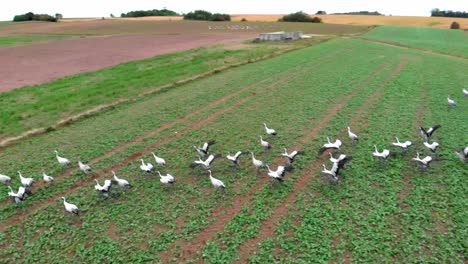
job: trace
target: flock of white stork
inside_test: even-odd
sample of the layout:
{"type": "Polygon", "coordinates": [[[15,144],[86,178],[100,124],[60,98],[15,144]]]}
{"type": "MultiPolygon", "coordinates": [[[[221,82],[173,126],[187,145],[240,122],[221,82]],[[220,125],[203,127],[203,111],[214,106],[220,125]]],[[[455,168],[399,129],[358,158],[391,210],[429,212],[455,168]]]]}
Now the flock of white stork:
{"type": "MultiPolygon", "coordinates": [[[[236,167],[240,166],[240,157],[245,154],[251,154],[252,163],[257,172],[262,169],[267,169],[267,175],[272,178],[275,182],[282,182],[286,173],[292,171],[292,165],[296,157],[304,152],[299,150],[295,150],[289,153],[285,147],[284,152],[280,154],[286,160],[285,164],[277,166],[276,170],[272,170],[268,164],[256,158],[253,152],[245,152],[239,151],[232,155],[229,152],[226,158],[236,167]]],[[[337,158],[333,157],[332,150],[339,150],[342,145],[342,141],[337,139],[332,143],[327,136],[327,142],[318,151],[319,156],[329,150],[330,160],[333,166],[329,169],[322,163],[323,169],[321,172],[324,181],[331,183],[337,183],[340,179],[339,171],[343,168],[345,164],[351,160],[351,157],[341,153],[337,158]]],[[[226,186],[223,182],[212,175],[211,167],[213,163],[220,155],[210,153],[210,148],[215,142],[209,141],[204,143],[201,147],[193,146],[199,155],[197,159],[189,166],[192,168],[201,167],[207,171],[211,182],[214,188],[221,190],[224,194],[226,186]]],[[[15,193],[10,185],[12,178],[6,175],[0,174],[0,182],[8,185],[9,190],[8,195],[13,203],[20,203],[26,199],[32,192],[27,188],[32,186],[35,181],[35,179],[24,177],[19,170],[18,172],[21,185],[15,193]]],[[[131,184],[126,180],[118,177],[114,171],[112,171],[112,179],[106,179],[102,186],[96,178],[96,184],[94,187],[97,192],[101,193],[104,197],[108,197],[111,187],[115,185],[126,188],[130,188],[131,184]]],[[[432,153],[435,154],[440,144],[434,141],[430,142],[435,131],[442,126],[436,125],[427,129],[420,127],[420,132],[424,139],[423,145],[432,153]]],[[[169,186],[175,183],[175,177],[170,174],[162,175],[159,170],[155,170],[155,166],[140,159],[141,163],[140,168],[144,173],[151,173],[158,172],[161,184],[169,186]]],[[[375,144],[372,156],[384,163],[390,157],[395,155],[395,152],[388,149],[379,150],[375,144]]],[[[427,156],[421,159],[419,151],[416,156],[412,158],[424,171],[433,160],[433,156],[427,156]]],[[[404,152],[414,144],[410,141],[401,142],[397,136],[395,142],[391,143],[392,146],[400,149],[404,152]]],[[[61,197],[66,211],[78,215],[80,211],[77,205],[67,202],[66,197],[61,197]]],[[[68,167],[72,164],[69,159],[59,156],[58,151],[55,149],[55,155],[58,162],[62,167],[68,167]]],[[[466,162],[468,155],[468,146],[459,151],[454,151],[461,161],[466,162]]],[[[161,167],[166,166],[166,162],[162,157],[158,157],[154,152],[151,152],[155,161],[155,165],[161,167]]],[[[78,160],[78,167],[85,174],[91,173],[91,167],[78,160]]],[[[261,145],[266,151],[270,151],[272,145],[261,136],[259,136],[261,145]]],[[[347,126],[348,137],[353,142],[358,142],[359,137],[347,126]]],[[[50,185],[55,179],[44,172],[43,171],[42,176],[43,181],[50,185]]],[[[277,132],[263,123],[267,135],[273,137],[277,135],[277,132]]],[[[456,107],[456,102],[449,97],[447,99],[449,107],[456,107]]],[[[468,95],[468,91],[463,88],[463,94],[468,95]]]]}

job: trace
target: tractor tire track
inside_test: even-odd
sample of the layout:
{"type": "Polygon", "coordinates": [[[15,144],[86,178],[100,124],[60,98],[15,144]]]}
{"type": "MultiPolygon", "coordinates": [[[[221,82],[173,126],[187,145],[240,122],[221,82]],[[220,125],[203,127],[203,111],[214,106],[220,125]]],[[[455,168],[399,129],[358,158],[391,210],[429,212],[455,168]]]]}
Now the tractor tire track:
{"type": "MultiPolygon", "coordinates": [[[[183,260],[188,260],[190,256],[200,251],[206,243],[208,241],[214,238],[214,235],[224,230],[224,225],[231,220],[234,216],[240,212],[242,206],[251,202],[251,198],[254,192],[261,188],[269,179],[266,177],[261,177],[245,196],[235,199],[232,206],[227,209],[217,207],[209,218],[217,220],[207,228],[201,231],[200,235],[189,241],[183,240],[173,242],[183,250],[182,255],[183,260]]],[[[368,82],[389,66],[388,64],[382,64],[364,80],[357,84],[357,85],[351,92],[351,93],[334,106],[330,106],[330,110],[326,116],[322,119],[320,123],[304,136],[293,149],[299,149],[313,137],[317,135],[320,130],[325,127],[328,123],[348,101],[352,99],[368,82]]],[[[170,249],[160,254],[161,260],[168,260],[172,258],[170,249]]]]}
{"type": "MultiPolygon", "coordinates": [[[[304,68],[300,70],[279,79],[275,82],[271,84],[267,84],[261,88],[254,94],[250,94],[243,98],[237,100],[225,107],[211,114],[207,117],[194,123],[181,131],[154,144],[124,159],[112,166],[101,170],[83,181],[78,182],[74,184],[68,189],[52,196],[46,199],[39,204],[33,205],[26,211],[16,214],[0,223],[0,232],[2,232],[9,226],[15,224],[20,223],[39,210],[47,206],[56,202],[60,197],[65,196],[73,192],[77,189],[87,185],[96,179],[105,175],[110,174],[112,170],[117,171],[117,169],[130,162],[136,160],[160,146],[166,144],[190,131],[199,127],[213,120],[222,114],[230,110],[234,107],[245,102],[253,97],[257,94],[266,91],[268,88],[276,86],[292,79],[298,76],[304,72],[309,70],[315,66],[308,68],[304,68]]],[[[116,149],[123,150],[123,146],[120,146],[105,154],[94,159],[94,163],[101,159],[105,156],[108,157],[118,152],[116,149]]],[[[153,135],[162,130],[161,127],[138,138],[141,141],[149,136],[145,135],[153,135]]],[[[218,105],[232,97],[228,95],[212,103],[218,105]]],[[[178,123],[180,119],[161,126],[166,129],[178,123]]],[[[339,52],[335,52],[327,61],[333,61],[339,52]]],[[[132,141],[123,145],[127,146],[128,147],[140,141],[132,141]]],[[[184,120],[195,114],[193,112],[182,118],[184,120]]],[[[68,169],[72,172],[78,169],[68,169]]],[[[248,87],[253,87],[253,85],[249,85],[248,87]]],[[[202,111],[197,111],[195,112],[199,113],[202,111]]],[[[89,164],[93,164],[90,160],[89,164]]]]}
{"type": "MultiPolygon", "coordinates": [[[[232,98],[261,84],[271,80],[280,74],[287,73],[288,71],[292,71],[305,65],[312,62],[315,63],[306,70],[317,68],[315,60],[309,60],[303,63],[279,72],[273,76],[269,76],[244,87],[232,93],[226,95],[200,108],[174,120],[163,124],[159,127],[135,138],[128,142],[116,147],[105,153],[89,160],[87,164],[92,165],[102,160],[110,157],[142,141],[147,138],[155,135],[178,124],[190,121],[189,119],[203,112],[211,109],[232,98]]],[[[57,180],[66,176],[70,175],[79,169],[75,167],[70,167],[55,177],[55,182],[61,182],[57,180]]],[[[327,63],[346,50],[340,50],[322,57],[322,59],[326,59],[321,63],[327,63]]],[[[33,193],[38,189],[46,184],[42,181],[35,184],[31,189],[33,193]]],[[[9,199],[0,202],[0,206],[4,206],[9,203],[9,199]]],[[[287,75],[289,76],[296,76],[298,72],[287,75]]],[[[306,69],[302,69],[301,72],[305,71],[306,69]]],[[[251,94],[246,96],[252,96],[251,94]]]]}
{"type": "MultiPolygon", "coordinates": [[[[293,205],[298,193],[302,191],[307,187],[310,180],[316,178],[312,177],[319,169],[322,163],[327,157],[326,153],[320,157],[294,181],[293,191],[289,193],[287,198],[276,208],[272,215],[268,219],[261,223],[261,228],[257,237],[253,239],[250,239],[241,244],[238,252],[241,253],[240,257],[241,258],[234,263],[246,263],[253,252],[258,249],[259,244],[267,238],[274,236],[274,229],[277,219],[282,219],[288,212],[287,205],[293,205]]],[[[377,98],[381,98],[384,88],[399,72],[401,72],[406,64],[406,62],[401,62],[382,83],[366,100],[361,106],[351,120],[353,124],[359,119],[361,119],[364,112],[377,98]]],[[[339,138],[345,136],[348,130],[343,130],[337,137],[339,138]]]]}
{"type": "MultiPolygon", "coordinates": [[[[398,198],[398,207],[403,210],[404,210],[408,207],[404,204],[404,201],[413,187],[410,180],[411,176],[415,173],[411,171],[406,171],[403,175],[403,182],[404,188],[399,192],[397,196],[398,198]]],[[[428,99],[428,90],[427,85],[424,85],[423,96],[423,101],[420,106],[416,114],[414,124],[413,122],[413,127],[417,127],[416,128],[422,124],[422,120],[423,116],[426,111],[428,99]]],[[[412,160],[410,160],[409,165],[411,167],[412,160]]],[[[419,135],[419,128],[416,134],[419,135]]]]}

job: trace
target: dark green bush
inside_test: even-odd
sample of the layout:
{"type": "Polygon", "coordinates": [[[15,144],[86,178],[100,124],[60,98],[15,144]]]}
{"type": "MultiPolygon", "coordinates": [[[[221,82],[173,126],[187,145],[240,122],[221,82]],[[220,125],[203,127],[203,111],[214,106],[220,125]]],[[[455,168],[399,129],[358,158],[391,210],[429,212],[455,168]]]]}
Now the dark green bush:
{"type": "Polygon", "coordinates": [[[231,19],[230,15],[217,13],[213,14],[207,11],[203,10],[195,10],[197,11],[190,12],[184,15],[184,20],[195,20],[214,21],[231,21],[231,19]]]}
{"type": "Polygon", "coordinates": [[[451,23],[450,28],[451,29],[460,29],[460,24],[457,22],[455,21],[451,23]]]}
{"type": "Polygon", "coordinates": [[[307,14],[301,11],[299,12],[294,13],[284,16],[280,19],[277,21],[290,22],[305,22],[318,23],[322,23],[322,19],[318,17],[314,17],[314,18],[311,17],[307,14]]]}
{"type": "Polygon", "coordinates": [[[13,20],[14,22],[27,21],[42,21],[57,22],[57,18],[53,16],[45,14],[35,14],[31,12],[29,12],[27,13],[22,15],[18,15],[14,16],[13,20]]]}
{"type": "Polygon", "coordinates": [[[145,10],[131,11],[127,13],[123,13],[122,12],[121,17],[135,17],[154,16],[176,16],[180,15],[176,12],[171,10],[165,9],[160,10],[156,9],[150,10],[143,11],[145,10]]]}

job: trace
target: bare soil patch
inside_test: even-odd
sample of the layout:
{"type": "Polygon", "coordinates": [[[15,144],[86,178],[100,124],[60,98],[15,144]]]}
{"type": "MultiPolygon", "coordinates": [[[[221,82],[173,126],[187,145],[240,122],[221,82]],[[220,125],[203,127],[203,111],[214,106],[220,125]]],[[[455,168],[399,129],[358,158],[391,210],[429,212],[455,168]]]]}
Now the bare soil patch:
{"type": "Polygon", "coordinates": [[[28,85],[34,85],[50,81],[70,75],[97,70],[126,62],[148,58],[158,55],[172,53],[189,49],[254,38],[256,34],[241,33],[243,34],[193,34],[171,35],[136,35],[108,36],[65,40],[46,43],[4,48],[0,48],[0,54],[3,66],[0,70],[0,92],[6,91],[28,85]]]}

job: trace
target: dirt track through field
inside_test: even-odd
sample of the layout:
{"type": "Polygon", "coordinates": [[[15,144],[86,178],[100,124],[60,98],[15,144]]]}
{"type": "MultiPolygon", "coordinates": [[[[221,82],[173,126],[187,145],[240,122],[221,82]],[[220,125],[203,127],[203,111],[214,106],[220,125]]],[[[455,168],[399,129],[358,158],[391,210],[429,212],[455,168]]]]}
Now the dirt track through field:
{"type": "MultiPolygon", "coordinates": [[[[203,112],[214,108],[220,104],[241,93],[251,89],[274,78],[274,76],[270,76],[243,87],[236,91],[226,95],[221,98],[202,107],[182,117],[180,117],[170,122],[162,124],[161,126],[154,130],[149,131],[144,134],[105,153],[89,160],[87,164],[92,165],[104,159],[112,156],[142,141],[147,138],[157,134],[178,124],[189,121],[190,118],[203,112]]],[[[274,75],[277,76],[286,73],[290,71],[294,71],[295,69],[303,67],[312,62],[316,63],[316,58],[312,61],[308,61],[279,72],[274,75]]],[[[79,169],[75,167],[70,167],[55,177],[56,183],[61,178],[71,174],[79,169]]],[[[324,62],[328,61],[327,57],[333,58],[344,51],[335,51],[337,52],[330,53],[325,56],[318,58],[325,58],[324,62]]],[[[31,190],[34,193],[39,188],[45,184],[42,180],[41,182],[36,183],[31,190]]],[[[5,205],[10,201],[7,200],[0,202],[3,207],[5,205]]],[[[312,67],[307,67],[307,69],[312,69],[317,66],[312,67]]]]}
{"type": "MultiPolygon", "coordinates": [[[[205,118],[191,125],[175,134],[148,147],[139,152],[135,153],[109,168],[104,169],[85,180],[74,184],[67,190],[53,196],[38,204],[31,206],[28,211],[19,213],[9,218],[0,224],[0,231],[3,231],[8,226],[19,222],[40,209],[55,202],[59,197],[66,196],[74,191],[78,188],[85,186],[96,179],[110,173],[112,170],[117,171],[117,169],[126,164],[137,159],[164,144],[168,143],[190,131],[199,127],[204,124],[209,122],[225,112],[255,96],[255,94],[250,94],[245,97],[237,100],[222,109],[219,110],[205,118]]],[[[88,163],[91,165],[96,162],[112,155],[141,141],[146,138],[185,120],[194,115],[200,113],[209,106],[205,106],[181,118],[163,125],[159,128],[144,135],[134,140],[116,148],[107,153],[95,158],[88,163]]],[[[313,59],[314,63],[312,67],[305,67],[298,71],[289,73],[272,84],[266,84],[255,93],[257,94],[265,91],[270,87],[278,85],[294,78],[304,72],[313,68],[318,67],[316,64],[316,59],[313,59]]],[[[210,104],[214,107],[241,92],[237,91],[220,99],[210,104]]],[[[326,55],[324,62],[334,60],[343,51],[339,51],[326,55]]],[[[241,91],[245,91],[257,85],[273,78],[270,76],[245,87],[241,91]]],[[[71,173],[77,170],[76,168],[71,168],[65,171],[71,173]]],[[[291,71],[290,67],[282,73],[291,71]]],[[[292,68],[300,67],[301,65],[292,68]]]]}
{"type": "Polygon", "coordinates": [[[203,46],[210,46],[228,42],[252,39],[257,35],[245,33],[238,34],[212,34],[148,35],[129,35],[107,36],[56,41],[48,43],[35,44],[13,47],[0,47],[0,58],[2,58],[2,66],[0,70],[0,92],[6,91],[25,86],[42,84],[63,77],[80,73],[94,71],[126,62],[144,59],[159,55],[177,52],[203,46]]]}
{"type": "MultiPolygon", "coordinates": [[[[412,188],[411,179],[411,175],[414,175],[414,171],[408,170],[403,175],[403,183],[404,187],[402,191],[398,193],[398,205],[401,209],[405,209],[407,207],[404,203],[404,201],[412,188]]],[[[427,106],[428,98],[428,91],[426,83],[424,86],[423,95],[422,94],[423,101],[420,106],[416,114],[416,117],[414,121],[413,126],[415,129],[422,125],[422,119],[426,110],[427,106]]],[[[410,168],[413,164],[414,166],[414,161],[410,160],[409,163],[410,168]]],[[[420,135],[419,129],[417,129],[416,136],[420,135]]]]}
{"type": "MultiPolygon", "coordinates": [[[[267,238],[274,236],[274,228],[278,219],[282,219],[288,212],[287,205],[293,205],[297,195],[303,191],[311,180],[317,180],[317,177],[312,177],[320,170],[320,166],[327,157],[326,153],[319,158],[294,181],[294,190],[290,192],[288,196],[273,213],[268,219],[261,223],[261,228],[257,237],[246,241],[239,246],[240,259],[235,262],[238,263],[246,263],[248,259],[258,248],[259,244],[267,238]]],[[[349,124],[357,124],[357,121],[362,118],[364,111],[372,105],[376,106],[376,101],[381,97],[384,87],[403,69],[407,62],[403,62],[398,65],[373,93],[364,102],[350,121],[349,124]]],[[[341,138],[345,137],[347,130],[343,130],[336,138],[341,138]]],[[[344,101],[348,101],[353,97],[349,97],[344,101]]],[[[360,131],[357,127],[354,131],[360,131]]]]}
{"type": "Polygon", "coordinates": [[[399,48],[412,50],[421,52],[429,54],[444,56],[448,57],[453,58],[468,60],[468,57],[466,57],[462,55],[458,55],[446,53],[434,50],[427,49],[415,47],[397,43],[389,42],[381,40],[372,39],[360,37],[355,37],[352,39],[356,39],[364,41],[370,42],[387,46],[395,47],[399,48]]]}
{"type": "MultiPolygon", "coordinates": [[[[231,220],[234,216],[240,212],[242,206],[250,203],[253,193],[258,190],[269,180],[266,176],[259,179],[255,186],[251,187],[249,193],[242,197],[235,199],[232,206],[226,209],[220,208],[218,207],[209,218],[217,220],[207,228],[201,231],[200,235],[189,241],[181,240],[174,242],[183,251],[181,256],[184,260],[188,260],[200,251],[206,243],[208,241],[214,238],[214,235],[224,230],[224,225],[231,220]]],[[[351,93],[337,104],[329,107],[330,111],[328,113],[321,121],[318,126],[315,127],[302,138],[296,146],[292,147],[292,149],[301,149],[310,139],[318,134],[320,130],[326,127],[328,123],[351,98],[353,98],[368,82],[385,69],[389,65],[385,64],[379,67],[364,80],[359,83],[351,92],[351,93]]],[[[161,253],[160,256],[162,260],[168,260],[172,258],[170,250],[161,253]]]]}

